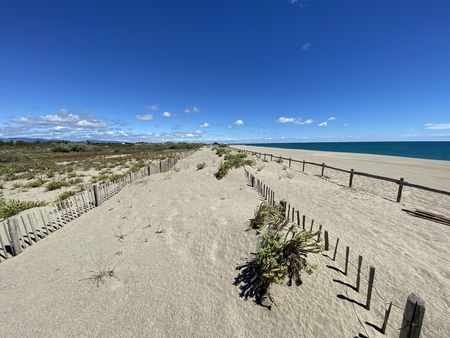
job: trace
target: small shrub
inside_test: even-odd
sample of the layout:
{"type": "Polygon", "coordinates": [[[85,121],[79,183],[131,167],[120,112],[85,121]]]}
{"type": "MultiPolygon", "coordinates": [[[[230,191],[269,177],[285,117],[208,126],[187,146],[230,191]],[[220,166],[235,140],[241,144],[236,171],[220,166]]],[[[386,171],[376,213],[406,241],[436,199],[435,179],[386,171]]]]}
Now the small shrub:
{"type": "Polygon", "coordinates": [[[248,156],[245,154],[238,153],[240,154],[228,154],[225,156],[225,160],[220,166],[217,173],[215,175],[217,179],[221,179],[221,178],[225,177],[229,170],[233,168],[238,168],[247,165],[253,165],[255,161],[245,158],[248,156]]]}
{"type": "Polygon", "coordinates": [[[65,186],[66,186],[66,182],[62,181],[58,181],[54,180],[55,181],[51,181],[46,184],[46,191],[51,191],[59,189],[65,186]]]}
{"type": "Polygon", "coordinates": [[[35,180],[34,180],[23,185],[24,188],[35,188],[40,187],[45,184],[45,181],[43,179],[39,178],[35,180]]]}
{"type": "Polygon", "coordinates": [[[60,201],[58,202],[68,199],[70,197],[75,195],[76,193],[76,192],[69,190],[64,192],[60,194],[59,195],[57,201],[60,201]]]}
{"type": "Polygon", "coordinates": [[[286,225],[285,219],[285,215],[284,208],[281,204],[277,204],[273,206],[266,202],[262,202],[259,206],[255,212],[254,218],[250,220],[250,228],[258,230],[262,229],[262,227],[266,226],[271,229],[278,230],[286,225]]]}
{"type": "Polygon", "coordinates": [[[196,163],[198,164],[196,166],[197,170],[201,170],[207,167],[207,164],[204,162],[200,163],[196,163]]]}
{"type": "Polygon", "coordinates": [[[46,203],[42,201],[28,201],[12,200],[8,200],[0,197],[0,219],[5,219],[9,217],[13,216],[25,210],[32,208],[46,205],[46,203]]]}

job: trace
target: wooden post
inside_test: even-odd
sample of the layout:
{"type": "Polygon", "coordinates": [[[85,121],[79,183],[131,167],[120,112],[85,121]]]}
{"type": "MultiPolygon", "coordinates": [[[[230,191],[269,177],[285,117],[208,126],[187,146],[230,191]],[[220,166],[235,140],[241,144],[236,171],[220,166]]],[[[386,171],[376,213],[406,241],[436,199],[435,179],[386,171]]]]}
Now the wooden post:
{"type": "Polygon", "coordinates": [[[302,228],[305,229],[306,216],[304,214],[302,217],[302,228]]]}
{"type": "Polygon", "coordinates": [[[325,176],[324,175],[325,163],[322,163],[321,177],[325,176]]]}
{"type": "Polygon", "coordinates": [[[375,268],[372,266],[371,265],[369,272],[368,290],[367,292],[366,309],[370,311],[371,299],[373,286],[375,273],[375,268]]]}
{"type": "Polygon", "coordinates": [[[358,293],[360,289],[361,272],[363,257],[360,255],[359,254],[358,261],[357,276],[356,280],[356,284],[355,288],[358,293]]]}
{"type": "Polygon", "coordinates": [[[319,225],[319,228],[317,238],[317,242],[321,241],[320,240],[322,229],[322,225],[319,225]]]}
{"type": "Polygon", "coordinates": [[[311,220],[310,232],[314,231],[313,230],[314,223],[314,219],[311,220]]]}
{"type": "Polygon", "coordinates": [[[292,159],[290,157],[289,159],[289,168],[291,168],[291,163],[292,159]]]}
{"type": "Polygon", "coordinates": [[[37,234],[35,227],[34,227],[32,219],[30,214],[27,214],[27,218],[29,222],[33,232],[34,236],[35,243],[36,242],[40,240],[40,239],[37,234]]]}
{"type": "Polygon", "coordinates": [[[305,170],[305,160],[303,160],[302,171],[303,173],[305,170]]]}
{"type": "Polygon", "coordinates": [[[334,249],[333,260],[334,262],[336,259],[337,253],[339,241],[339,238],[337,238],[336,244],[334,249]]]}
{"type": "MultiPolygon", "coordinates": [[[[98,186],[99,185],[94,185],[93,188],[94,200],[94,204],[96,208],[102,204],[100,192],[98,186]]],[[[131,176],[131,173],[130,174],[131,176]]]]}
{"type": "Polygon", "coordinates": [[[30,247],[33,243],[33,242],[31,238],[30,232],[22,215],[20,216],[21,222],[26,232],[27,237],[30,247]]]}
{"type": "Polygon", "coordinates": [[[420,335],[424,315],[425,311],[425,302],[414,294],[412,293],[408,296],[403,315],[403,319],[399,336],[399,338],[418,338],[420,335]]]}
{"type": "Polygon", "coordinates": [[[11,220],[7,220],[8,229],[9,235],[11,239],[11,247],[13,256],[15,256],[21,253],[22,252],[22,248],[20,244],[20,241],[16,222],[12,222],[11,220]]]}
{"type": "Polygon", "coordinates": [[[325,245],[324,243],[325,247],[325,251],[328,251],[329,249],[329,238],[328,231],[325,230],[324,235],[324,239],[325,245]]]}
{"type": "Polygon", "coordinates": [[[344,274],[347,275],[348,273],[348,267],[349,257],[349,253],[350,249],[349,246],[346,246],[345,261],[344,274]]]}
{"type": "Polygon", "coordinates": [[[299,210],[296,210],[297,220],[297,226],[300,226],[300,215],[299,210]]]}
{"type": "Polygon", "coordinates": [[[266,161],[266,154],[264,154],[264,161],[266,161]]]}
{"type": "Polygon", "coordinates": [[[288,206],[287,211],[287,215],[286,219],[289,220],[290,218],[290,213],[291,207],[289,203],[288,206]]]}
{"type": "Polygon", "coordinates": [[[398,204],[401,200],[403,187],[404,178],[400,178],[399,182],[398,183],[399,185],[397,197],[397,202],[398,204]]]}
{"type": "Polygon", "coordinates": [[[271,156],[271,161],[273,161],[273,155],[271,153],[270,158],[271,156]]]}
{"type": "Polygon", "coordinates": [[[385,334],[387,326],[388,321],[392,307],[392,303],[391,301],[388,307],[385,311],[385,315],[383,323],[381,329],[381,333],[385,334]]]}
{"type": "Polygon", "coordinates": [[[352,187],[354,173],[354,169],[351,169],[350,174],[349,183],[349,187],[352,187]]]}

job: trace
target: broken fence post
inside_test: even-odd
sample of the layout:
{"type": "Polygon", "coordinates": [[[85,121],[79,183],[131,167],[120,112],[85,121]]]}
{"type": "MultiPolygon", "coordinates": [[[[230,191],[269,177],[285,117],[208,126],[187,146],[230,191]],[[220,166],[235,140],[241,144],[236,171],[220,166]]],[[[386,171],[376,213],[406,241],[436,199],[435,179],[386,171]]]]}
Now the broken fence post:
{"type": "Polygon", "coordinates": [[[425,302],[414,294],[412,293],[408,296],[404,311],[402,323],[400,331],[399,338],[418,338],[420,335],[424,315],[425,311],[425,302]]]}

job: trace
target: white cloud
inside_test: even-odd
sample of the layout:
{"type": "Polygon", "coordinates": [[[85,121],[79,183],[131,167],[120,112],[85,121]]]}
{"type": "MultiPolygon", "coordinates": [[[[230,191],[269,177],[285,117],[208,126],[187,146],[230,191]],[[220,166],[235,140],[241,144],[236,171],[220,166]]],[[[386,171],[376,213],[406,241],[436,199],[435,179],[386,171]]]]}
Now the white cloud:
{"type": "Polygon", "coordinates": [[[325,121],[326,122],[319,123],[318,126],[321,127],[327,127],[328,125],[329,124],[325,121]]]}
{"type": "Polygon", "coordinates": [[[277,119],[276,122],[280,123],[287,124],[306,125],[313,123],[313,120],[311,119],[302,120],[301,118],[285,117],[281,117],[277,119]]]}
{"type": "Polygon", "coordinates": [[[311,45],[311,43],[304,43],[301,48],[302,51],[306,51],[310,49],[311,45]]]}
{"type": "Polygon", "coordinates": [[[200,111],[199,108],[194,106],[195,107],[185,108],[184,111],[186,113],[196,113],[200,111]]]}
{"type": "Polygon", "coordinates": [[[450,123],[437,124],[429,123],[427,124],[425,124],[425,128],[431,130],[445,130],[450,129],[450,123]]]}
{"type": "Polygon", "coordinates": [[[170,118],[174,115],[170,112],[167,111],[163,113],[163,117],[168,118],[170,118]]]}
{"type": "Polygon", "coordinates": [[[201,128],[208,128],[210,126],[208,122],[204,122],[204,123],[198,126],[201,128]]]}
{"type": "Polygon", "coordinates": [[[293,118],[283,117],[279,117],[277,120],[278,123],[294,123],[295,121],[295,119],[293,118]]]}
{"type": "Polygon", "coordinates": [[[148,105],[147,108],[149,111],[158,111],[160,108],[161,107],[157,104],[151,104],[153,105],[148,105]]]}
{"type": "Polygon", "coordinates": [[[153,115],[149,114],[145,114],[143,115],[136,115],[136,119],[138,120],[145,121],[149,121],[153,120],[153,115]]]}
{"type": "Polygon", "coordinates": [[[331,117],[327,119],[329,120],[328,121],[336,120],[336,117],[331,117]]]}
{"type": "Polygon", "coordinates": [[[240,119],[237,120],[232,124],[227,127],[229,128],[237,128],[243,125],[244,123],[244,121],[240,119]]]}

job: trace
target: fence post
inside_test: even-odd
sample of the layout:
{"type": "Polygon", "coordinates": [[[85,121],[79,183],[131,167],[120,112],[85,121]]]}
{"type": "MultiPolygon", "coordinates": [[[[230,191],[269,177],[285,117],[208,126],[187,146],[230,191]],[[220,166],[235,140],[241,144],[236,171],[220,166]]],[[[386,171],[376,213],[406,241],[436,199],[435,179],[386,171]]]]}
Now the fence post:
{"type": "Polygon", "coordinates": [[[93,188],[94,199],[94,203],[95,207],[97,207],[101,205],[102,201],[101,202],[101,197],[100,192],[98,188],[98,185],[94,185],[93,188]]]}
{"type": "Polygon", "coordinates": [[[401,201],[401,199],[403,187],[404,178],[400,178],[399,183],[398,181],[399,187],[397,197],[397,203],[401,201]]]}
{"type": "Polygon", "coordinates": [[[414,294],[412,292],[408,297],[403,315],[403,319],[399,336],[399,338],[418,338],[420,335],[423,319],[425,311],[425,302],[414,294]]]}
{"type": "Polygon", "coordinates": [[[350,249],[349,246],[346,246],[345,260],[344,275],[347,275],[348,271],[349,254],[350,249]]]}
{"type": "Polygon", "coordinates": [[[302,171],[303,173],[305,170],[305,160],[303,160],[302,171]]]}
{"type": "Polygon", "coordinates": [[[366,309],[369,310],[370,310],[371,300],[373,284],[374,283],[375,269],[373,266],[371,266],[369,272],[368,290],[367,292],[366,309]]]}
{"type": "Polygon", "coordinates": [[[322,166],[321,177],[325,176],[324,175],[325,163],[322,163],[322,166]]]}
{"type": "Polygon", "coordinates": [[[354,169],[351,169],[350,173],[349,186],[350,187],[352,187],[354,173],[354,169]]]}
{"type": "Polygon", "coordinates": [[[22,252],[22,248],[20,244],[19,236],[17,227],[17,223],[14,220],[10,219],[11,220],[7,220],[8,228],[9,236],[10,234],[12,253],[14,257],[22,252]]]}
{"type": "Polygon", "coordinates": [[[266,152],[264,155],[264,161],[266,161],[266,152]]]}
{"type": "Polygon", "coordinates": [[[289,168],[291,168],[291,163],[292,159],[290,157],[289,159],[289,168]]]}
{"type": "Polygon", "coordinates": [[[357,292],[359,292],[360,286],[361,274],[361,270],[363,258],[361,255],[359,255],[358,260],[357,276],[356,280],[356,284],[355,288],[357,292]]]}

